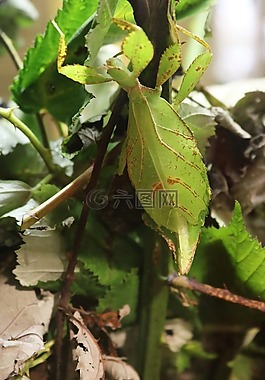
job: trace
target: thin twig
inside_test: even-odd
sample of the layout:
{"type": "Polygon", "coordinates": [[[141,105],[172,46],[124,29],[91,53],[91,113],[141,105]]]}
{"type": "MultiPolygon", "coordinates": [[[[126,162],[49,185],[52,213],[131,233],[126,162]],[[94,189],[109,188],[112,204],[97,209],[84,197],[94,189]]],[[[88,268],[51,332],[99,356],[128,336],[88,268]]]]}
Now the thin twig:
{"type": "Polygon", "coordinates": [[[0,28],[0,38],[4,45],[8,53],[16,68],[19,70],[23,67],[23,64],[21,59],[13,44],[12,40],[7,36],[5,32],[3,32],[0,28]]]}
{"type": "MultiPolygon", "coordinates": [[[[59,380],[61,379],[62,348],[64,317],[62,310],[66,307],[70,299],[71,293],[71,287],[74,280],[74,273],[85,230],[86,225],[90,210],[89,205],[85,202],[83,206],[72,250],[69,256],[69,261],[64,281],[62,288],[56,320],[57,326],[56,353],[56,379],[59,380]]],[[[90,180],[85,190],[85,195],[89,194],[92,190],[96,188],[102,166],[109,142],[119,115],[126,99],[126,94],[122,89],[116,101],[113,111],[106,127],[105,128],[100,141],[99,140],[98,153],[93,168],[90,180]]]]}
{"type": "Polygon", "coordinates": [[[93,167],[92,164],[88,169],[66,186],[57,193],[35,208],[28,213],[24,215],[22,221],[21,230],[27,229],[37,222],[46,215],[57,207],[64,201],[69,198],[73,196],[83,188],[84,188],[90,179],[93,167]]]}
{"type": "Polygon", "coordinates": [[[265,312],[265,302],[255,300],[246,298],[235,294],[230,292],[229,290],[220,288],[216,288],[207,284],[201,283],[193,279],[189,279],[188,277],[184,276],[180,276],[176,273],[172,273],[167,279],[169,285],[174,288],[184,288],[203,293],[208,295],[214,297],[233,303],[241,305],[249,308],[254,309],[265,312]]]}

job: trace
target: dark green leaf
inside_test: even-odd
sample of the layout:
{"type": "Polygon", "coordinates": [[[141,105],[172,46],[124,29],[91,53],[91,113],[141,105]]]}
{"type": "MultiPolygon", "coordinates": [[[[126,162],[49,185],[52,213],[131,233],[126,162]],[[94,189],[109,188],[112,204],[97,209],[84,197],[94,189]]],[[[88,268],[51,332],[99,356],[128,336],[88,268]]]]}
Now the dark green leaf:
{"type": "MultiPolygon", "coordinates": [[[[87,95],[83,87],[58,74],[56,64],[59,40],[59,36],[58,32],[50,22],[48,25],[44,36],[37,36],[34,47],[29,49],[25,58],[23,68],[19,73],[12,86],[12,93],[17,104],[26,112],[37,112],[41,108],[47,108],[56,118],[66,121],[75,114],[84,101],[87,95]]],[[[59,10],[55,20],[64,33],[69,44],[69,61],[77,63],[83,63],[87,55],[87,51],[84,47],[85,42],[84,37],[91,26],[91,20],[97,6],[97,1],[85,0],[81,3],[74,0],[65,0],[63,9],[59,10]]]]}
{"type": "Polygon", "coordinates": [[[104,297],[99,299],[99,304],[97,308],[97,312],[102,313],[107,309],[118,310],[127,304],[130,306],[130,315],[126,316],[125,323],[131,323],[135,321],[136,317],[137,305],[138,301],[139,281],[138,272],[136,268],[134,268],[128,273],[127,273],[123,280],[115,284],[112,284],[110,288],[106,293],[104,297]]]}
{"type": "MultiPolygon", "coordinates": [[[[223,227],[219,229],[212,227],[203,229],[193,265],[190,272],[190,276],[202,282],[216,287],[229,289],[233,293],[249,298],[255,298],[261,300],[265,300],[265,294],[263,280],[263,275],[265,268],[265,251],[257,240],[251,237],[244,225],[241,210],[238,202],[235,207],[233,218],[227,227],[223,227]]],[[[255,320],[262,319],[262,314],[240,306],[222,300],[218,300],[208,296],[201,296],[200,309],[200,313],[205,323],[207,322],[234,325],[251,324],[255,320]]]]}

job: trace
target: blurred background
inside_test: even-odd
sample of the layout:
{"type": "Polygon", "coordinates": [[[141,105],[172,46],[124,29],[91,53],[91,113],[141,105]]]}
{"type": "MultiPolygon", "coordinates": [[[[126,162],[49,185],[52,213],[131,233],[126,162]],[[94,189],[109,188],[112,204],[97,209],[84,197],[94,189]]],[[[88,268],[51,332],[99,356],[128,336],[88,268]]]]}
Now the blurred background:
{"type": "MultiPolygon", "coordinates": [[[[203,26],[206,20],[207,32],[209,36],[207,40],[212,48],[214,54],[212,63],[203,79],[203,84],[218,84],[225,83],[237,80],[244,80],[250,78],[260,78],[265,76],[265,0],[218,0],[209,18],[207,12],[201,14],[194,19],[190,18],[184,20],[184,25],[195,33],[203,37],[205,32],[203,26]]],[[[16,40],[17,49],[22,58],[28,47],[31,46],[37,33],[43,33],[48,20],[53,19],[56,14],[57,10],[62,4],[62,0],[33,0],[30,2],[27,0],[0,0],[0,14],[2,6],[7,2],[19,4],[20,11],[26,10],[31,13],[32,22],[25,28],[19,28],[19,33],[16,40]],[[35,9],[26,9],[29,3],[34,5],[35,9]]],[[[8,100],[10,96],[8,89],[16,72],[16,69],[8,56],[1,51],[0,60],[0,97],[5,100],[8,100]]],[[[192,49],[191,45],[189,59],[192,58],[192,49]]],[[[0,16],[0,28],[2,27],[0,16]]]]}

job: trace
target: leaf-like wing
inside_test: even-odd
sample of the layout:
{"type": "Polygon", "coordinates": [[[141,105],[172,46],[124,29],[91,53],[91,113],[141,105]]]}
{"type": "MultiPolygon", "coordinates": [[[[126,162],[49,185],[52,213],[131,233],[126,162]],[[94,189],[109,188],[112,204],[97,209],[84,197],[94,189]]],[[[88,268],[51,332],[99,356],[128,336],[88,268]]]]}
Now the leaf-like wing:
{"type": "Polygon", "coordinates": [[[187,273],[191,264],[201,229],[203,225],[209,199],[209,187],[205,167],[193,136],[190,130],[170,105],[160,97],[159,91],[141,86],[138,81],[138,85],[129,90],[129,121],[128,134],[126,142],[126,153],[128,171],[130,178],[138,193],[139,199],[144,193],[148,192],[153,204],[145,205],[145,210],[158,225],[178,234],[179,246],[178,264],[180,273],[187,273]]]}

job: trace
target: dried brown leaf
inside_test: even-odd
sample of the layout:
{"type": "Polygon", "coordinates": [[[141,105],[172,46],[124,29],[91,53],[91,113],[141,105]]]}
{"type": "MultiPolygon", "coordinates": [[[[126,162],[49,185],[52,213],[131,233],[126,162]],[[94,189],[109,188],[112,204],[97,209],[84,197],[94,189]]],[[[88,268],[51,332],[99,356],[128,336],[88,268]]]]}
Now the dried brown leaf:
{"type": "Polygon", "coordinates": [[[16,375],[22,369],[25,362],[27,360],[43,348],[43,335],[46,331],[50,320],[53,306],[53,297],[50,293],[43,300],[39,301],[36,296],[35,291],[31,290],[19,290],[14,286],[7,284],[5,278],[1,276],[0,281],[0,359],[0,380],[4,380],[12,375],[16,375]]]}
{"type": "Polygon", "coordinates": [[[109,380],[140,380],[140,378],[136,371],[133,367],[122,360],[121,358],[107,356],[103,358],[103,366],[106,374],[109,380]]]}
{"type": "Polygon", "coordinates": [[[96,341],[93,336],[85,325],[81,316],[77,310],[74,314],[73,318],[69,318],[73,324],[79,330],[73,337],[77,343],[77,347],[73,351],[73,355],[74,359],[78,361],[76,369],[80,371],[80,380],[97,380],[104,379],[104,371],[103,367],[101,354],[100,349],[96,341]]]}

